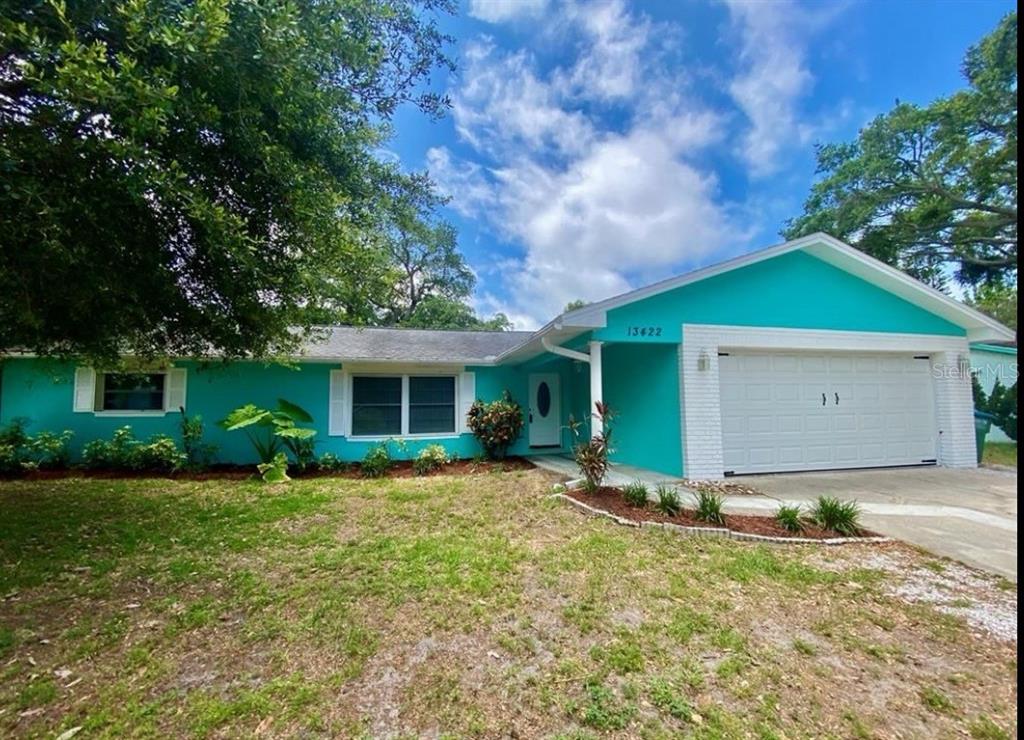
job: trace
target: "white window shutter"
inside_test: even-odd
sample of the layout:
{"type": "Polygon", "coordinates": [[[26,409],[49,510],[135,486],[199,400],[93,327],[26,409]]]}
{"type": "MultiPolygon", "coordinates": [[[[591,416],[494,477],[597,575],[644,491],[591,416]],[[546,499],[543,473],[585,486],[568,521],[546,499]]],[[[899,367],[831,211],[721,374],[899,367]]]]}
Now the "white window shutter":
{"type": "Polygon", "coordinates": [[[96,371],[90,367],[79,367],[75,369],[74,382],[74,389],[73,412],[93,412],[95,407],[96,385],[96,371]]]}
{"type": "Polygon", "coordinates": [[[459,416],[458,431],[460,434],[465,433],[470,433],[467,421],[467,415],[476,398],[475,372],[462,372],[459,376],[459,416]]]}
{"type": "Polygon", "coordinates": [[[175,412],[186,406],[187,371],[183,368],[172,368],[167,371],[165,381],[165,411],[170,412],[175,412]]]}
{"type": "Polygon", "coordinates": [[[329,419],[328,432],[329,436],[345,436],[346,404],[345,396],[347,376],[344,370],[332,369],[330,373],[329,402],[329,419]]]}

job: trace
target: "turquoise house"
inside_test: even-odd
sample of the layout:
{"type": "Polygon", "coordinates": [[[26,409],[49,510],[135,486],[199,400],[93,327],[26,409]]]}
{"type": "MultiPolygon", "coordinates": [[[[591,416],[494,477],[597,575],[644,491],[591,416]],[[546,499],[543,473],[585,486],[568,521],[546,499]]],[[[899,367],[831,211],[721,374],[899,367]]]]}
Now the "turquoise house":
{"type": "Polygon", "coordinates": [[[692,479],[714,479],[748,473],[912,465],[975,466],[970,373],[970,344],[1014,340],[1013,332],[992,319],[827,235],[817,233],[564,313],[535,332],[466,332],[330,327],[286,365],[179,358],[129,374],[9,352],[0,364],[0,423],[26,417],[32,431],[73,429],[76,449],[129,423],[138,435],[178,434],[179,408],[202,416],[221,461],[253,463],[253,453],[242,433],[224,433],[213,423],[241,404],[273,405],[280,396],[305,408],[315,417],[317,451],[356,461],[383,439],[403,439],[404,454],[413,455],[426,444],[441,444],[456,456],[471,457],[481,450],[466,427],[465,414],[474,399],[496,399],[507,389],[524,407],[528,421],[511,455],[565,454],[572,449],[569,417],[588,420],[596,401],[604,401],[616,412],[613,461],[692,479]]]}

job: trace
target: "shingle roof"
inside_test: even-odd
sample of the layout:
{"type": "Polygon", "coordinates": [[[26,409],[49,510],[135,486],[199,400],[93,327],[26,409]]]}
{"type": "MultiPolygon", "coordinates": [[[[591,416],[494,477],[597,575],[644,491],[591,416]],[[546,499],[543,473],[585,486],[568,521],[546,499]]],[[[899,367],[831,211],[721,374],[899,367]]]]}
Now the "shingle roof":
{"type": "Polygon", "coordinates": [[[342,361],[419,362],[467,364],[487,363],[503,352],[522,343],[532,336],[532,332],[431,330],[384,328],[340,327],[325,327],[326,335],[309,341],[301,354],[303,358],[342,361]]]}

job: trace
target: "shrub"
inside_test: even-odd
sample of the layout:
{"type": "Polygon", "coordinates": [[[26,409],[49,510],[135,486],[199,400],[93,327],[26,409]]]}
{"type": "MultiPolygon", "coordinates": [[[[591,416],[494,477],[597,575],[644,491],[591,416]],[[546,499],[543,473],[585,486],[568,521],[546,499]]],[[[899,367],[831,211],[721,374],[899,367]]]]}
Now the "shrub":
{"type": "Polygon", "coordinates": [[[83,447],[83,460],[88,467],[115,470],[173,472],[187,465],[186,455],[180,451],[172,438],[163,434],[154,435],[146,442],[136,439],[130,426],[126,426],[116,429],[111,440],[92,440],[83,447]]]}
{"type": "Polygon", "coordinates": [[[315,440],[311,437],[286,440],[286,445],[291,452],[294,458],[294,464],[298,472],[304,472],[313,465],[316,460],[315,447],[315,440]]]}
{"type": "Polygon", "coordinates": [[[284,452],[278,452],[270,462],[258,463],[257,468],[264,482],[269,483],[283,483],[291,480],[287,473],[288,463],[287,457],[284,452]]]}
{"type": "Polygon", "coordinates": [[[781,505],[775,514],[775,518],[779,525],[789,532],[797,533],[803,531],[802,511],[800,505],[781,505]]]}
{"type": "Polygon", "coordinates": [[[182,440],[182,446],[186,461],[184,467],[191,470],[198,470],[207,467],[214,457],[217,447],[203,441],[204,435],[204,426],[201,415],[188,416],[183,407],[179,407],[181,418],[179,423],[182,440]]]}
{"type": "Polygon", "coordinates": [[[489,403],[479,400],[475,400],[467,414],[467,424],[489,458],[493,460],[504,459],[508,449],[520,435],[524,424],[522,408],[512,397],[507,389],[503,394],[502,398],[489,403]]]}
{"type": "Polygon", "coordinates": [[[361,473],[364,477],[375,478],[384,477],[392,465],[393,461],[386,441],[371,446],[362,459],[360,468],[361,473]]]}
{"type": "Polygon", "coordinates": [[[47,431],[42,431],[35,435],[29,435],[26,431],[28,420],[24,418],[17,418],[0,430],[0,474],[14,475],[36,468],[58,468],[67,467],[70,461],[69,443],[74,434],[69,430],[65,430],[59,434],[47,431]]]}
{"type": "Polygon", "coordinates": [[[261,462],[265,464],[274,464],[283,446],[291,452],[297,464],[303,465],[313,461],[312,448],[306,448],[301,441],[312,439],[316,433],[314,429],[297,426],[301,423],[310,424],[314,422],[310,414],[300,407],[284,399],[279,398],[276,408],[271,410],[259,408],[253,404],[248,404],[233,411],[218,424],[227,431],[245,430],[261,462]]]}
{"type": "Polygon", "coordinates": [[[857,535],[860,530],[859,522],[860,514],[860,509],[856,501],[849,501],[845,502],[833,497],[819,496],[809,513],[809,518],[822,528],[834,531],[842,535],[851,536],[857,535]]]}
{"type": "Polygon", "coordinates": [[[637,480],[629,484],[623,488],[623,495],[628,505],[641,508],[646,506],[648,501],[648,489],[641,481],[637,480]]]}
{"type": "Polygon", "coordinates": [[[341,471],[347,469],[350,465],[329,451],[320,456],[316,463],[319,470],[326,471],[341,471]]]}
{"type": "MultiPolygon", "coordinates": [[[[599,488],[607,472],[609,465],[610,442],[612,433],[611,422],[614,416],[608,406],[601,402],[597,402],[594,417],[595,423],[601,424],[601,432],[584,441],[579,442],[573,447],[574,459],[584,479],[584,488],[589,492],[594,492],[599,488]]],[[[569,428],[578,440],[586,429],[583,424],[570,418],[569,428]]]]}
{"type": "Polygon", "coordinates": [[[450,461],[450,459],[444,447],[439,444],[432,444],[422,449],[417,455],[413,462],[413,470],[418,475],[426,475],[439,469],[450,461]]]}
{"type": "Polygon", "coordinates": [[[702,490],[697,492],[697,505],[695,513],[696,518],[702,521],[719,525],[725,525],[725,519],[722,510],[724,500],[722,496],[714,492],[705,490],[702,490]]]}
{"type": "Polygon", "coordinates": [[[677,491],[674,487],[664,484],[659,484],[656,489],[657,501],[657,509],[668,516],[677,516],[681,510],[681,503],[679,495],[677,491]]]}

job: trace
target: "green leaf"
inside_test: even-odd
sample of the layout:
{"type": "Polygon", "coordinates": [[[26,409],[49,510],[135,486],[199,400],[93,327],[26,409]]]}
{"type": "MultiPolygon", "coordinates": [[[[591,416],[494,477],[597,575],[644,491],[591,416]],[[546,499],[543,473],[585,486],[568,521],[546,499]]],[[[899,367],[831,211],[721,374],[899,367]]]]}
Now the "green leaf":
{"type": "Polygon", "coordinates": [[[279,398],[277,411],[283,414],[293,422],[306,423],[313,423],[313,417],[302,408],[295,404],[284,399],[279,398]]]}
{"type": "Polygon", "coordinates": [[[271,413],[252,404],[248,404],[234,410],[224,419],[219,422],[219,425],[229,432],[256,424],[266,424],[270,422],[271,413]]]}
{"type": "Polygon", "coordinates": [[[284,453],[278,453],[271,462],[258,464],[257,469],[261,474],[264,481],[268,483],[283,483],[291,480],[287,473],[287,459],[284,453]]]}
{"type": "Polygon", "coordinates": [[[290,427],[282,427],[275,430],[276,436],[285,438],[296,439],[308,439],[313,437],[317,434],[315,429],[296,427],[292,426],[290,427]]]}

